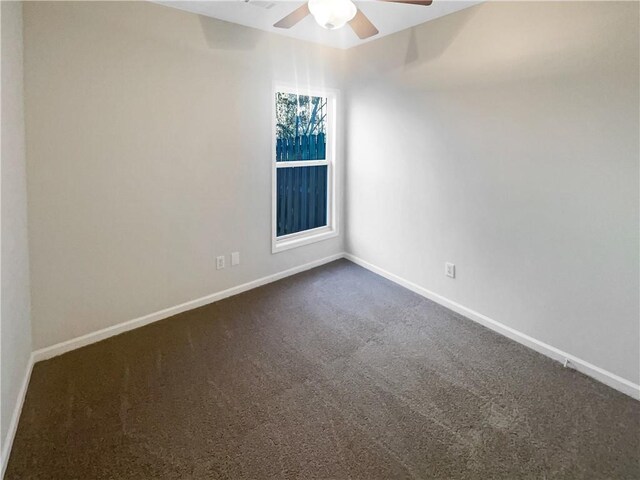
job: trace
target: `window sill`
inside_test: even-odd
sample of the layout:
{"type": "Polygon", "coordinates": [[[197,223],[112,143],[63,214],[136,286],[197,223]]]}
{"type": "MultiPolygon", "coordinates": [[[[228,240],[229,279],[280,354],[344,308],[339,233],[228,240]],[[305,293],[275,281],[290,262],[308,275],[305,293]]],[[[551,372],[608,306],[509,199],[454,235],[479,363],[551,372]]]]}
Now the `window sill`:
{"type": "Polygon", "coordinates": [[[280,237],[272,239],[272,254],[276,253],[325,240],[327,239],[336,237],[338,233],[337,229],[327,226],[319,228],[280,237]]]}

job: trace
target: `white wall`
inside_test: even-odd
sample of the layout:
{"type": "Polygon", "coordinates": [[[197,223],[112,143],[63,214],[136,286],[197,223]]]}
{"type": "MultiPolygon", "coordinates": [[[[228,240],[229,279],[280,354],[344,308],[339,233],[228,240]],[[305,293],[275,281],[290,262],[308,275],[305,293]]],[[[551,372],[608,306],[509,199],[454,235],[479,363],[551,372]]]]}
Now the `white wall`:
{"type": "Polygon", "coordinates": [[[639,274],[639,89],[638,4],[634,2],[509,2],[486,3],[348,51],[351,79],[348,94],[346,200],[347,250],[365,260],[447,298],[638,384],[640,379],[639,274]],[[458,266],[455,281],[443,275],[447,260],[458,266]]]}
{"type": "Polygon", "coordinates": [[[25,67],[30,239],[34,348],[44,347],[343,251],[343,236],[274,255],[271,251],[271,92],[273,80],[340,88],[340,79],[334,69],[339,52],[145,2],[31,2],[25,5],[25,67]],[[241,266],[215,270],[215,256],[240,251],[241,266]]]}
{"type": "Polygon", "coordinates": [[[4,466],[9,426],[26,372],[31,352],[31,337],[29,283],[29,269],[27,239],[27,209],[23,90],[22,6],[20,2],[0,2],[1,32],[1,142],[0,227],[1,232],[0,287],[0,352],[0,440],[3,457],[0,466],[4,466]]]}

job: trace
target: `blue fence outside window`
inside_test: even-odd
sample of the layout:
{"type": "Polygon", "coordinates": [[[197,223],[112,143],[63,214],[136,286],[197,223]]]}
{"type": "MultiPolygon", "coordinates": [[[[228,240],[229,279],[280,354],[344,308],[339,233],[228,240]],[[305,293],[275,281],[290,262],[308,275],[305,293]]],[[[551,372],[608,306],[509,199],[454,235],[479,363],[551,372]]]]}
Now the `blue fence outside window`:
{"type": "Polygon", "coordinates": [[[276,222],[276,236],[278,237],[326,226],[328,222],[328,180],[329,170],[326,153],[327,107],[327,98],[318,96],[300,95],[288,92],[276,92],[276,222]],[[286,162],[303,162],[316,161],[316,165],[305,165],[288,166],[286,162]]]}
{"type": "Polygon", "coordinates": [[[311,135],[282,138],[278,138],[276,144],[276,161],[283,161],[317,160],[326,158],[326,141],[324,133],[316,135],[311,135]]]}
{"type": "Polygon", "coordinates": [[[327,181],[328,169],[326,165],[318,166],[283,168],[277,169],[277,236],[285,235],[320,227],[327,225],[327,181]]]}

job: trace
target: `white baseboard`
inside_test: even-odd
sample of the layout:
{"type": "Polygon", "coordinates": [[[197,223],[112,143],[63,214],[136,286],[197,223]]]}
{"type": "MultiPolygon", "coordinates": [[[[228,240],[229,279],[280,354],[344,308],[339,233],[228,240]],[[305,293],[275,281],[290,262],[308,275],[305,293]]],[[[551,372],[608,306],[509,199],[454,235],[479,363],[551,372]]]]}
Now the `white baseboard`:
{"type": "Polygon", "coordinates": [[[7,434],[4,440],[0,460],[0,479],[4,478],[4,476],[8,463],[9,457],[17,429],[24,402],[34,363],[34,355],[31,353],[27,366],[21,387],[20,388],[12,416],[11,417],[7,434]]]}
{"type": "Polygon", "coordinates": [[[46,360],[70,351],[149,324],[223,299],[273,282],[284,278],[325,264],[344,257],[345,253],[340,253],[314,261],[249,282],[168,308],[75,338],[47,347],[37,350],[33,354],[34,362],[46,360]]]}
{"type": "Polygon", "coordinates": [[[568,361],[568,366],[640,401],[640,385],[635,384],[630,381],[552,346],[538,340],[477,312],[400,277],[351,254],[346,253],[345,258],[408,289],[472,320],[494,331],[561,363],[568,361]]]}

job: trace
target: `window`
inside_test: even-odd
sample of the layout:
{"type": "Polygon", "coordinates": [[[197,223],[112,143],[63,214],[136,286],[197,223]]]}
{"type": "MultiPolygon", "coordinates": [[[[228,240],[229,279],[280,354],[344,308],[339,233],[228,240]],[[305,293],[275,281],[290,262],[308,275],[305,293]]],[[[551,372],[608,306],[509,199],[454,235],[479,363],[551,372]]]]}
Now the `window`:
{"type": "Polygon", "coordinates": [[[336,130],[335,126],[336,94],[331,91],[304,91],[279,86],[274,92],[274,114],[272,174],[273,184],[272,200],[273,220],[272,249],[274,253],[291,248],[337,236],[337,227],[335,205],[335,172],[336,130]]]}

